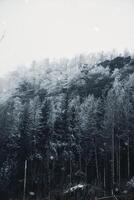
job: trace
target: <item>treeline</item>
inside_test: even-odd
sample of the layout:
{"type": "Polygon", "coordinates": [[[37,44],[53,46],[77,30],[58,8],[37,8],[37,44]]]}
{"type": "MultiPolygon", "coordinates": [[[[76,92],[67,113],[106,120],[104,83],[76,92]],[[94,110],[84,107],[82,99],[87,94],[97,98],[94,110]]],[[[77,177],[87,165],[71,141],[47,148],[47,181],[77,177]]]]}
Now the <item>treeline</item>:
{"type": "Polygon", "coordinates": [[[81,184],[84,188],[88,186],[89,193],[84,190],[81,198],[87,199],[91,197],[93,193],[91,189],[94,185],[96,195],[123,194],[127,189],[127,182],[134,176],[134,122],[134,61],[132,57],[117,56],[119,57],[109,59],[101,57],[95,61],[93,57],[86,57],[86,61],[80,57],[72,60],[63,60],[60,62],[50,62],[46,60],[40,63],[33,62],[31,67],[27,69],[21,68],[11,74],[6,85],[6,89],[1,93],[0,102],[0,196],[4,199],[14,198],[22,199],[22,197],[29,199],[51,199],[76,198],[76,196],[71,196],[71,187],[81,184]],[[24,183],[26,180],[26,192],[24,189],[24,183]],[[69,198],[67,195],[69,190],[69,198]]]}

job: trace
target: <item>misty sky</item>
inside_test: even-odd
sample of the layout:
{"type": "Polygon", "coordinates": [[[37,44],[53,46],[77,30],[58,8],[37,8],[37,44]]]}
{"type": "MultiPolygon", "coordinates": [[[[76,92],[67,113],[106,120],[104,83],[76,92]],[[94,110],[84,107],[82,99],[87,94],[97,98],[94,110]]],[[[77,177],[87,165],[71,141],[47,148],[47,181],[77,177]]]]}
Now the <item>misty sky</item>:
{"type": "Polygon", "coordinates": [[[45,57],[56,58],[65,56],[70,57],[76,54],[86,52],[105,51],[115,49],[121,51],[126,48],[130,50],[134,50],[134,27],[133,23],[134,19],[134,0],[0,0],[0,39],[5,32],[5,36],[0,43],[0,76],[8,71],[13,69],[18,65],[45,58],[45,57]]]}

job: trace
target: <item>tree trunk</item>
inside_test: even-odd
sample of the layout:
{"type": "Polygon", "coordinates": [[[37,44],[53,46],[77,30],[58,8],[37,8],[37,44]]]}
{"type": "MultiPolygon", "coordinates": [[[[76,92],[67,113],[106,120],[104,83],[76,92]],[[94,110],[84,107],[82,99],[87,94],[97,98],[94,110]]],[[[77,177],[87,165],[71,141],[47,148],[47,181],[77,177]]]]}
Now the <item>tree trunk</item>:
{"type": "Polygon", "coordinates": [[[120,164],[121,160],[120,159],[120,152],[121,154],[120,149],[120,137],[119,139],[119,155],[118,160],[119,158],[119,164],[118,168],[119,172],[118,171],[119,174],[118,179],[119,185],[119,189],[120,187],[121,177],[121,173],[120,168],[121,170],[120,164]]]}
{"type": "Polygon", "coordinates": [[[50,200],[51,198],[51,187],[50,186],[51,182],[51,178],[49,164],[49,159],[48,161],[48,199],[50,200]]]}
{"type": "Polygon", "coordinates": [[[25,164],[24,173],[24,185],[23,196],[23,200],[27,199],[26,198],[26,188],[27,174],[27,160],[25,160],[25,164]]]}
{"type": "Polygon", "coordinates": [[[115,178],[115,154],[114,156],[115,152],[114,147],[115,146],[114,139],[114,129],[113,127],[112,136],[112,196],[114,194],[114,190],[115,178]]]}
{"type": "Polygon", "coordinates": [[[88,168],[87,170],[88,164],[88,160],[86,158],[85,163],[85,182],[87,185],[87,174],[88,168]]]}
{"type": "MultiPolygon", "coordinates": [[[[72,184],[72,160],[71,160],[71,155],[70,155],[69,164],[70,164],[70,188],[72,184]]],[[[71,153],[70,153],[71,154],[71,153]]]]}
{"type": "Polygon", "coordinates": [[[79,144],[79,168],[81,172],[81,146],[79,144]]]}
{"type": "Polygon", "coordinates": [[[96,141],[94,137],[94,145],[95,157],[95,161],[96,173],[97,183],[99,183],[99,172],[98,161],[97,150],[96,145],[96,141]]]}
{"type": "MultiPolygon", "coordinates": [[[[106,195],[106,168],[105,168],[105,163],[104,163],[104,177],[103,177],[103,181],[104,181],[103,186],[104,187],[104,196],[106,195]]],[[[105,162],[105,161],[104,161],[105,162]]]]}
{"type": "Polygon", "coordinates": [[[130,176],[130,142],[129,133],[128,136],[128,140],[127,153],[128,154],[127,157],[127,163],[128,167],[127,165],[128,168],[128,172],[127,170],[128,179],[130,176]]]}

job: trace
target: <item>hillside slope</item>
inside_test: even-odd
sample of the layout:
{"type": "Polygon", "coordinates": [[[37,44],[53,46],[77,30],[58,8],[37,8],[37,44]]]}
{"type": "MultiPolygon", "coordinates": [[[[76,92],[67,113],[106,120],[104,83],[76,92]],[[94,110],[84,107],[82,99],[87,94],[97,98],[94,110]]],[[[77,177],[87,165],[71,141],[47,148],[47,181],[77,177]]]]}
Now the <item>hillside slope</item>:
{"type": "Polygon", "coordinates": [[[4,90],[0,96],[0,195],[3,199],[16,198],[22,199],[23,194],[24,173],[26,160],[27,162],[26,177],[26,195],[27,199],[82,199],[93,199],[97,196],[111,195],[111,191],[123,199],[126,194],[128,200],[133,199],[133,195],[134,191],[132,181],[133,183],[134,170],[133,166],[134,162],[134,94],[134,59],[129,56],[127,57],[119,56],[112,59],[100,60],[93,61],[91,58],[83,61],[79,58],[75,58],[71,60],[64,59],[59,62],[51,62],[47,60],[38,63],[34,61],[30,68],[20,68],[9,76],[4,90]]]}

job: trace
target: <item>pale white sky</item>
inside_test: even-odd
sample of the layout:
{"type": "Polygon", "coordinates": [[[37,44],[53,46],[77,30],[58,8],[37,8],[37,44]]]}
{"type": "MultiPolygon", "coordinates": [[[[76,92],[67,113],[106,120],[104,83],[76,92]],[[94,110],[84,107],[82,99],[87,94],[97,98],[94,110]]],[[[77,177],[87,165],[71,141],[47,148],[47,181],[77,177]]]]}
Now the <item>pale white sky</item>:
{"type": "Polygon", "coordinates": [[[91,52],[104,50],[105,51],[115,49],[121,51],[126,48],[130,50],[134,50],[134,27],[133,23],[134,19],[134,0],[0,0],[0,39],[4,31],[5,32],[5,36],[0,44],[0,75],[1,75],[13,69],[18,65],[47,57],[54,58],[63,57],[65,56],[70,57],[76,54],[87,52],[91,52]]]}

